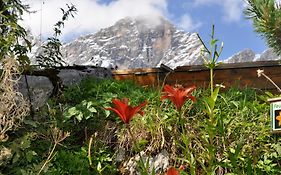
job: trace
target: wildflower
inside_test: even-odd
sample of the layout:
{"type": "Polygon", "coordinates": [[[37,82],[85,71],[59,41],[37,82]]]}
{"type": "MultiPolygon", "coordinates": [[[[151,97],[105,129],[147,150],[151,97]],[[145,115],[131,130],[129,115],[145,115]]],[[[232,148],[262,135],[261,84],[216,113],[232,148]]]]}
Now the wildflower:
{"type": "Polygon", "coordinates": [[[258,77],[262,77],[261,76],[264,72],[264,70],[262,69],[258,69],[257,72],[258,77]]]}
{"type": "Polygon", "coordinates": [[[179,175],[179,172],[173,167],[171,167],[167,170],[166,175],[179,175]]]}
{"type": "Polygon", "coordinates": [[[163,96],[159,99],[161,100],[166,99],[170,99],[174,104],[179,111],[184,104],[187,99],[191,99],[194,103],[196,100],[196,98],[190,94],[196,89],[196,86],[194,85],[190,87],[186,88],[181,87],[172,87],[169,85],[165,85],[163,89],[163,96]]]}
{"type": "Polygon", "coordinates": [[[128,103],[128,99],[126,98],[125,98],[121,100],[117,99],[113,99],[112,102],[114,104],[114,108],[104,108],[107,110],[111,110],[115,112],[125,124],[128,124],[134,115],[138,113],[141,115],[145,114],[141,110],[141,108],[145,106],[147,103],[146,101],[142,103],[137,106],[134,107],[129,105],[128,103]]]}

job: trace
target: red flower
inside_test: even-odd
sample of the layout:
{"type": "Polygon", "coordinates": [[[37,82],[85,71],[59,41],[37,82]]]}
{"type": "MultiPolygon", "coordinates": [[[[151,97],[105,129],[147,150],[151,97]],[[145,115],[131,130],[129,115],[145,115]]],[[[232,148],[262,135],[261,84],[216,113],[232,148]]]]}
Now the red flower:
{"type": "Polygon", "coordinates": [[[179,175],[179,172],[173,167],[171,167],[167,170],[166,175],[179,175]]]}
{"type": "Polygon", "coordinates": [[[161,100],[166,99],[170,99],[175,105],[177,109],[178,110],[182,109],[181,108],[184,104],[187,99],[191,99],[193,102],[196,101],[196,98],[190,94],[196,89],[196,86],[194,85],[190,87],[186,88],[180,87],[173,87],[169,85],[165,85],[163,89],[163,96],[159,99],[161,100]]]}
{"type": "Polygon", "coordinates": [[[128,105],[128,100],[129,99],[125,98],[121,100],[117,99],[113,99],[112,102],[114,104],[114,108],[104,108],[107,110],[111,110],[115,112],[120,118],[124,123],[128,124],[134,115],[138,113],[141,115],[145,114],[141,110],[141,108],[145,106],[147,103],[146,101],[135,107],[128,105]]]}

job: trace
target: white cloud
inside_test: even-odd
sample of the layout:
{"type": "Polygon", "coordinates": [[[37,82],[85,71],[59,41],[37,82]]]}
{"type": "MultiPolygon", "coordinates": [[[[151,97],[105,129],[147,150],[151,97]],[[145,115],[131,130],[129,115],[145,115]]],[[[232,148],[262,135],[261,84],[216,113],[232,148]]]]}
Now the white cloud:
{"type": "Polygon", "coordinates": [[[198,29],[201,25],[201,23],[199,22],[194,22],[192,18],[189,16],[191,15],[185,14],[183,15],[182,15],[178,23],[177,24],[178,27],[185,30],[190,32],[196,30],[194,29],[198,29]]]}
{"type": "Polygon", "coordinates": [[[41,33],[46,37],[53,35],[53,25],[61,18],[62,14],[60,8],[66,8],[66,3],[70,4],[74,4],[78,10],[77,14],[74,19],[71,18],[67,21],[63,30],[63,38],[69,37],[71,35],[77,35],[87,33],[93,33],[102,28],[108,27],[113,24],[118,20],[127,16],[134,17],[144,15],[150,16],[152,20],[156,16],[168,16],[167,4],[167,0],[116,0],[106,4],[102,4],[100,0],[32,0],[25,0],[23,3],[30,4],[31,9],[38,12],[31,14],[24,14],[23,18],[25,23],[31,30],[33,34],[38,35],[41,33]],[[40,10],[42,5],[42,11],[40,10]],[[41,18],[41,13],[42,15],[42,21],[41,18]]]}
{"type": "Polygon", "coordinates": [[[194,4],[195,6],[206,5],[217,5],[218,10],[220,10],[222,7],[223,14],[222,19],[227,22],[239,22],[242,16],[243,10],[245,6],[245,1],[243,0],[194,0],[194,4]]]}

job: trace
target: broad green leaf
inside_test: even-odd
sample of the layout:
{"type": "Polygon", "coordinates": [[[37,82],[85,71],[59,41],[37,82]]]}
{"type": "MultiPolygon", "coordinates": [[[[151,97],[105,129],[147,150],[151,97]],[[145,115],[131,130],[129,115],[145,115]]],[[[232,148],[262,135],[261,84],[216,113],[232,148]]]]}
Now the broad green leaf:
{"type": "Polygon", "coordinates": [[[75,117],[80,123],[82,121],[83,117],[83,113],[81,112],[75,117]]]}
{"type": "Polygon", "coordinates": [[[212,97],[212,98],[214,101],[215,102],[216,102],[217,98],[220,88],[221,87],[216,87],[214,90],[212,97]]]}
{"type": "Polygon", "coordinates": [[[95,107],[91,107],[87,109],[89,110],[89,111],[93,113],[97,113],[97,111],[95,107]]]}
{"type": "Polygon", "coordinates": [[[97,171],[101,172],[102,171],[102,167],[101,162],[98,162],[97,169],[97,171]]]}
{"type": "Polygon", "coordinates": [[[110,116],[110,111],[108,110],[104,110],[106,118],[110,116]]]}
{"type": "Polygon", "coordinates": [[[77,107],[72,107],[70,108],[69,108],[67,112],[68,112],[69,116],[67,117],[70,118],[70,117],[75,115],[79,113],[79,111],[75,108],[77,107]]]}

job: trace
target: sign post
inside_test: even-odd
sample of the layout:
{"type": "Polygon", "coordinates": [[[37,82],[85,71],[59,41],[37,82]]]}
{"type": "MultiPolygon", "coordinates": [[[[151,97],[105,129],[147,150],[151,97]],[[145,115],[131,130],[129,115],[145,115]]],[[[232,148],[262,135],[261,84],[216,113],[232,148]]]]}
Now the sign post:
{"type": "Polygon", "coordinates": [[[281,97],[277,97],[279,98],[272,98],[267,100],[270,102],[270,112],[271,124],[271,128],[273,133],[280,133],[281,135],[281,97]]]}

